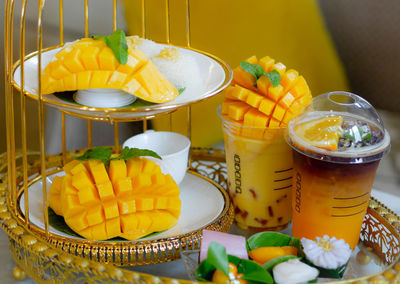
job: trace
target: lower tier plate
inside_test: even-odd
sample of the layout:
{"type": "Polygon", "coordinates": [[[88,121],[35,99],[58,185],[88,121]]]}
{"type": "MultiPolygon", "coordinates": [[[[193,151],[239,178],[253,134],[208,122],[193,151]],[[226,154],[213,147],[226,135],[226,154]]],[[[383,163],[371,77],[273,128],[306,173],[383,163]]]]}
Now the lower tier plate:
{"type": "MultiPolygon", "coordinates": [[[[55,224],[53,220],[49,217],[49,224],[50,242],[65,251],[101,262],[113,263],[122,266],[132,266],[165,262],[179,258],[181,250],[193,249],[199,246],[202,229],[211,229],[221,231],[227,231],[232,223],[233,217],[233,211],[227,194],[224,189],[209,179],[194,172],[188,171],[180,186],[180,198],[182,202],[181,214],[177,224],[170,229],[135,241],[120,240],[100,241],[94,241],[88,240],[62,229],[59,224],[55,224]]],[[[37,178],[29,187],[29,219],[32,225],[32,230],[45,236],[45,230],[43,204],[42,178],[37,178]]],[[[24,219],[25,203],[24,193],[19,198],[20,217],[24,219]]],[[[49,188],[54,177],[64,175],[63,171],[47,176],[47,188],[49,188]]]]}

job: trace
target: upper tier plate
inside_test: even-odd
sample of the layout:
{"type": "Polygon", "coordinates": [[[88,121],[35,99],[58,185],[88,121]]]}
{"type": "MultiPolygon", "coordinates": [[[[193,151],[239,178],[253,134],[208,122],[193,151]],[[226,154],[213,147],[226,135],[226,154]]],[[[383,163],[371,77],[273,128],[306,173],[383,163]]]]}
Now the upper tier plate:
{"type": "MultiPolygon", "coordinates": [[[[218,93],[224,89],[232,81],[232,70],[224,61],[212,55],[194,49],[175,46],[183,54],[192,56],[198,64],[200,71],[200,76],[204,86],[203,90],[198,90],[191,92],[184,91],[175,99],[167,103],[157,104],[150,103],[139,100],[130,105],[119,108],[99,108],[89,107],[78,104],[72,100],[72,95],[58,94],[43,95],[43,100],[45,103],[74,116],[99,120],[131,121],[136,120],[140,120],[153,117],[161,113],[168,113],[182,106],[201,101],[218,93]]],[[[29,55],[25,58],[24,67],[25,86],[24,87],[25,94],[34,99],[38,100],[38,53],[36,52],[29,55]]],[[[62,47],[52,47],[42,52],[42,71],[53,57],[62,47]]],[[[14,65],[13,72],[13,85],[19,90],[21,90],[21,62],[19,61],[14,65]]],[[[156,44],[160,50],[171,45],[163,44],[156,44]]]]}

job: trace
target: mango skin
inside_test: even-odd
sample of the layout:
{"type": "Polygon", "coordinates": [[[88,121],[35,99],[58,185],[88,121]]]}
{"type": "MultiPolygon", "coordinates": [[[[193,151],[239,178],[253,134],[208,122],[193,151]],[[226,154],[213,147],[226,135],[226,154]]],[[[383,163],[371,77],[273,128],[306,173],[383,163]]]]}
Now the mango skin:
{"type": "Polygon", "coordinates": [[[130,240],[135,240],[151,233],[169,229],[177,223],[181,209],[181,201],[179,197],[179,188],[170,175],[163,174],[159,166],[149,159],[143,158],[134,158],[126,161],[122,160],[111,160],[109,167],[105,167],[101,160],[78,161],[74,160],[64,166],[65,176],[55,178],[50,188],[49,201],[50,206],[56,214],[63,216],[66,223],[72,230],[87,239],[96,240],[106,240],[116,237],[120,237],[130,240]]]}

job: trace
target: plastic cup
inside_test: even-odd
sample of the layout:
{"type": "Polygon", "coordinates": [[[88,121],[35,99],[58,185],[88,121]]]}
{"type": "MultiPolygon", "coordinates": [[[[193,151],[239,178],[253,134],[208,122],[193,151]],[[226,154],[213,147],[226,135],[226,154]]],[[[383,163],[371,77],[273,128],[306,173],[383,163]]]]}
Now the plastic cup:
{"type": "Polygon", "coordinates": [[[380,160],[390,150],[390,138],[376,110],[365,100],[354,94],[346,92],[331,92],[314,98],[309,108],[300,116],[289,122],[287,141],[293,149],[293,183],[292,200],[293,218],[292,233],[294,237],[313,239],[326,235],[344,240],[353,248],[357,245],[364,217],[367,209],[376,171],[380,160]],[[375,144],[357,148],[351,147],[344,150],[333,151],[321,149],[308,144],[296,135],[295,128],[302,123],[327,116],[343,116],[345,124],[356,121],[368,124],[374,132],[381,135],[375,144]]]}
{"type": "Polygon", "coordinates": [[[291,198],[292,176],[292,151],[285,141],[283,136],[285,128],[264,128],[246,127],[226,120],[221,114],[219,107],[218,112],[222,121],[224,137],[228,178],[228,187],[230,196],[235,208],[235,222],[240,228],[251,231],[281,230],[287,227],[291,220],[291,198]]]}

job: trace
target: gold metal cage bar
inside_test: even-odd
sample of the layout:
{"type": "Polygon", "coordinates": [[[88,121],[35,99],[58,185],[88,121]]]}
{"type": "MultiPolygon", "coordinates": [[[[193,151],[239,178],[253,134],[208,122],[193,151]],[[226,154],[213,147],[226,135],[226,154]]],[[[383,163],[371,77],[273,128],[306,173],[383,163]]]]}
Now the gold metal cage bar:
{"type": "MultiPolygon", "coordinates": [[[[0,225],[9,235],[9,245],[12,256],[18,265],[24,269],[30,277],[41,283],[65,281],[73,281],[79,283],[112,282],[185,283],[189,281],[166,278],[128,271],[107,263],[111,258],[120,257],[120,261],[114,264],[123,265],[148,264],[178,259],[180,250],[186,250],[198,247],[202,234],[198,230],[191,235],[183,236],[178,240],[172,240],[159,244],[146,243],[123,245],[117,247],[100,245],[89,242],[82,242],[58,238],[49,233],[47,186],[46,177],[51,174],[60,170],[65,163],[86,149],[67,152],[66,115],[72,115],[87,122],[88,149],[93,146],[92,135],[92,120],[108,121],[114,125],[114,152],[119,151],[119,122],[143,120],[143,130],[148,129],[147,120],[160,115],[167,115],[182,107],[187,107],[188,134],[191,138],[191,104],[178,104],[168,108],[158,107],[162,114],[153,114],[150,109],[141,117],[123,119],[114,117],[115,108],[98,109],[79,106],[83,113],[74,113],[65,109],[62,103],[50,106],[61,111],[61,143],[62,153],[55,155],[47,155],[45,141],[45,106],[49,104],[41,89],[42,53],[64,45],[64,7],[68,1],[59,0],[59,45],[43,48],[43,10],[45,6],[45,0],[37,0],[38,10],[37,18],[36,51],[26,56],[25,28],[27,0],[20,0],[21,4],[19,30],[19,60],[14,60],[14,17],[16,0],[5,0],[4,32],[5,94],[7,136],[7,153],[0,154],[0,225]],[[43,184],[43,210],[45,230],[38,230],[29,221],[29,184],[36,180],[41,180],[43,184]],[[26,102],[29,100],[37,102],[38,112],[37,120],[39,136],[39,149],[28,149],[26,102]],[[25,74],[24,62],[34,56],[38,57],[38,97],[26,91],[24,82],[25,74]],[[20,99],[21,141],[17,141],[15,130],[16,91],[20,99]],[[21,86],[16,85],[13,75],[20,66],[21,86]],[[24,193],[25,205],[22,212],[19,207],[19,199],[24,193]],[[146,254],[157,253],[161,259],[146,259],[146,254]],[[96,116],[96,111],[106,113],[105,117],[96,116]],[[138,256],[136,262],[131,262],[132,255],[138,256]],[[173,257],[168,257],[167,251],[174,251],[173,257]],[[21,143],[21,151],[15,148],[21,143]]],[[[399,260],[400,246],[400,218],[380,203],[372,199],[369,206],[367,218],[361,236],[362,241],[371,247],[390,265],[381,273],[356,280],[372,283],[379,281],[400,283],[400,264],[399,260]],[[390,250],[383,251],[382,240],[392,245],[390,250]]],[[[190,167],[193,172],[215,182],[227,199],[227,193],[221,187],[226,187],[224,153],[213,149],[201,149],[193,148],[191,152],[190,167]],[[201,167],[207,167],[210,171],[203,171],[201,167]]],[[[226,78],[221,87],[207,97],[215,95],[227,86],[232,78],[231,70],[224,61],[210,54],[192,48],[190,6],[190,0],[184,0],[186,31],[186,48],[197,51],[217,61],[224,70],[226,78]]],[[[233,220],[233,205],[228,201],[221,217],[206,228],[227,231],[233,220]]],[[[170,22],[170,0],[164,0],[166,43],[170,44],[171,37],[170,22]]],[[[84,25],[83,30],[86,37],[90,36],[88,0],[82,0],[82,7],[76,7],[84,11],[84,25]]],[[[146,28],[146,0],[139,0],[141,9],[141,36],[146,37],[148,32],[146,28]]],[[[117,30],[117,0],[112,0],[112,29],[117,30]]],[[[121,112],[132,113],[136,109],[128,109],[121,112]]]]}

